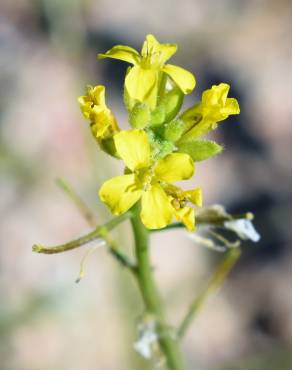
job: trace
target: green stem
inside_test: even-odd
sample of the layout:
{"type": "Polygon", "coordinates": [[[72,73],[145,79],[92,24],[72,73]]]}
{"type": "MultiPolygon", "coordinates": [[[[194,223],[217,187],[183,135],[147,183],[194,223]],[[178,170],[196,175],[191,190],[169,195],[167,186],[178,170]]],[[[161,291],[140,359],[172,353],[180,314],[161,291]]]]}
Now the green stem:
{"type": "Polygon", "coordinates": [[[185,334],[190,325],[202,307],[206,300],[220,288],[226,277],[233,267],[237,261],[241,254],[241,250],[238,248],[234,249],[230,249],[225,255],[223,261],[219,265],[210,280],[206,288],[194,299],[189,308],[186,315],[181,324],[178,330],[178,335],[181,339],[185,334]]]}
{"type": "Polygon", "coordinates": [[[133,209],[133,214],[131,221],[134,234],[137,265],[137,277],[142,297],[147,311],[155,317],[156,321],[158,338],[161,350],[165,356],[167,366],[169,370],[186,370],[177,339],[173,332],[170,329],[166,322],[162,303],[154,278],[149,255],[149,233],[140,220],[139,211],[139,207],[135,206],[133,209]]]}
{"type": "Polygon", "coordinates": [[[59,253],[71,250],[77,248],[94,240],[100,238],[104,238],[108,231],[112,230],[114,228],[122,222],[130,217],[130,213],[125,213],[125,214],[118,216],[101,226],[96,227],[93,231],[77,239],[71,241],[67,243],[49,247],[37,244],[33,245],[32,249],[34,252],[48,254],[52,254],[59,253]]]}

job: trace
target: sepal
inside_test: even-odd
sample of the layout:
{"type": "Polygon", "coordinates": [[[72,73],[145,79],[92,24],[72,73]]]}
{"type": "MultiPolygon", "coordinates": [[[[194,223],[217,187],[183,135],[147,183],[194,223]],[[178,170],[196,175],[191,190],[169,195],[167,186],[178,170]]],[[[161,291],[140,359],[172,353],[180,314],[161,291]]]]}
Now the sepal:
{"type": "Polygon", "coordinates": [[[223,149],[223,147],[215,142],[214,141],[206,140],[194,140],[192,141],[188,141],[177,145],[178,151],[180,152],[189,154],[195,162],[205,160],[215,156],[221,153],[223,149]]]}

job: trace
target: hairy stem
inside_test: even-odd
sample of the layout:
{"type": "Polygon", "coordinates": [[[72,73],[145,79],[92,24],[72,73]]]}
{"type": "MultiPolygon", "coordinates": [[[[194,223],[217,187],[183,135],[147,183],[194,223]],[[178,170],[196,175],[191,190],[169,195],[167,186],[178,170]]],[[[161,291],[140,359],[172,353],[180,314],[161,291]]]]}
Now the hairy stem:
{"type": "Polygon", "coordinates": [[[155,317],[156,321],[156,326],[160,348],[165,357],[166,363],[169,370],[186,370],[180,349],[177,338],[167,324],[164,313],[163,305],[154,279],[153,272],[150,261],[149,250],[149,233],[140,220],[139,211],[139,207],[135,206],[133,210],[133,216],[131,220],[135,241],[135,248],[137,263],[137,277],[142,297],[147,311],[155,317]]]}
{"type": "Polygon", "coordinates": [[[222,285],[226,277],[233,267],[237,261],[241,254],[241,250],[238,248],[228,250],[225,255],[222,262],[220,263],[215,272],[209,281],[206,288],[194,299],[189,308],[178,330],[178,335],[181,339],[186,333],[189,327],[207,299],[210,295],[215,293],[222,285]]]}

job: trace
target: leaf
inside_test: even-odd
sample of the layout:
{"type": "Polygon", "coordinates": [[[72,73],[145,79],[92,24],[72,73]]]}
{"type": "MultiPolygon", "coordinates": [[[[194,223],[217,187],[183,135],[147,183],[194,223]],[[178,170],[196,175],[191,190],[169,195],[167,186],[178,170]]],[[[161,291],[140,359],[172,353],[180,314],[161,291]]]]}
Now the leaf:
{"type": "Polygon", "coordinates": [[[223,147],[215,142],[214,141],[206,140],[193,140],[195,141],[190,141],[182,143],[177,146],[179,152],[186,153],[190,155],[194,161],[202,161],[215,156],[221,153],[223,149],[223,147]]]}

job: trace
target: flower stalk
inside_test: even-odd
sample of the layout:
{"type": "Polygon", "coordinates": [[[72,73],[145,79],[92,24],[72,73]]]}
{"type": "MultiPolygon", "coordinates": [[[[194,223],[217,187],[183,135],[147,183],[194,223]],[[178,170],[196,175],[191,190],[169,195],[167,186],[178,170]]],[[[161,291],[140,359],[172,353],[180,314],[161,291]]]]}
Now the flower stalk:
{"type": "Polygon", "coordinates": [[[121,249],[117,247],[116,243],[112,240],[108,234],[108,232],[130,217],[130,211],[124,214],[116,217],[111,220],[103,225],[97,227],[91,232],[79,238],[70,241],[66,243],[48,247],[38,244],[33,245],[32,250],[37,253],[48,254],[55,254],[64,252],[72,250],[80,247],[95,240],[99,239],[106,242],[110,252],[122,265],[130,270],[135,273],[136,269],[136,265],[121,249]]]}
{"type": "Polygon", "coordinates": [[[139,206],[134,206],[131,221],[134,235],[137,266],[137,277],[141,294],[147,311],[148,313],[153,315],[156,321],[157,334],[160,348],[165,357],[166,363],[169,370],[184,370],[186,369],[177,338],[174,332],[170,328],[166,321],[163,304],[156,285],[153,274],[153,270],[151,264],[149,254],[149,232],[140,220],[139,211],[139,206]]]}
{"type": "Polygon", "coordinates": [[[241,251],[238,247],[227,251],[222,261],[217,268],[213,275],[210,279],[207,285],[201,292],[192,302],[178,330],[178,337],[182,339],[185,335],[187,331],[194,319],[201,309],[208,298],[216,292],[221,287],[227,276],[241,255],[241,251]]]}

